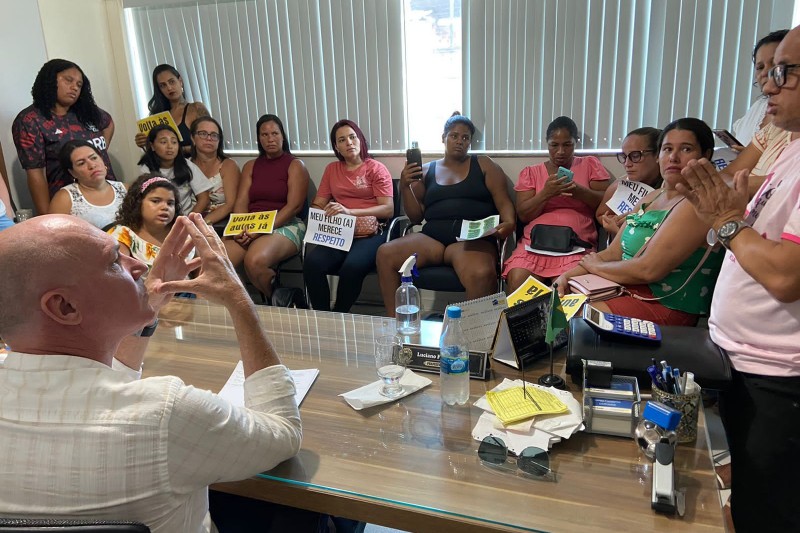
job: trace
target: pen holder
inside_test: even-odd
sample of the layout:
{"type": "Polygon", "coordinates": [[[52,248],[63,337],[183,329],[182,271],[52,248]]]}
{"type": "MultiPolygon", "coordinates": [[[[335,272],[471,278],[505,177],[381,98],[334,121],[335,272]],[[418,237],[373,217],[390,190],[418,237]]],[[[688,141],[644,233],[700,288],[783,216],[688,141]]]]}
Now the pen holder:
{"type": "Polygon", "coordinates": [[[701,396],[699,386],[694,393],[686,395],[678,395],[668,393],[656,387],[652,387],[652,399],[661,402],[677,410],[681,413],[681,419],[676,430],[679,443],[694,442],[697,437],[697,428],[699,412],[699,407],[701,396]]]}

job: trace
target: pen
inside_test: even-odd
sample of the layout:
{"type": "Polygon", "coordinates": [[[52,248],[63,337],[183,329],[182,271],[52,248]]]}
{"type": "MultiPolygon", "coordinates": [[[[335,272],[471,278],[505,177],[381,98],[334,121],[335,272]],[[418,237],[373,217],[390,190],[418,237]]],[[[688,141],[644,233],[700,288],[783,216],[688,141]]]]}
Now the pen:
{"type": "Polygon", "coordinates": [[[647,367],[647,371],[651,378],[653,386],[654,386],[664,391],[664,388],[662,380],[662,376],[658,372],[655,365],[647,367]]]}
{"type": "Polygon", "coordinates": [[[678,368],[677,367],[673,369],[673,374],[675,393],[679,395],[683,393],[680,381],[680,372],[678,368]]]}

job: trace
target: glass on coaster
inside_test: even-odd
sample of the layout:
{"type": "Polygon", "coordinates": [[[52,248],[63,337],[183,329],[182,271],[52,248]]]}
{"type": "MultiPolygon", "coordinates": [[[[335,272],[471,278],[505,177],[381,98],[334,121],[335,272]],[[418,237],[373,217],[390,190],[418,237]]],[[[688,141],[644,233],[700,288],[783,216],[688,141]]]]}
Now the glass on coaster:
{"type": "Polygon", "coordinates": [[[380,394],[388,398],[397,398],[403,394],[403,388],[400,381],[406,370],[402,360],[398,357],[402,344],[401,339],[395,335],[384,335],[375,338],[375,358],[377,373],[379,377],[383,380],[383,385],[379,391],[380,394]]]}

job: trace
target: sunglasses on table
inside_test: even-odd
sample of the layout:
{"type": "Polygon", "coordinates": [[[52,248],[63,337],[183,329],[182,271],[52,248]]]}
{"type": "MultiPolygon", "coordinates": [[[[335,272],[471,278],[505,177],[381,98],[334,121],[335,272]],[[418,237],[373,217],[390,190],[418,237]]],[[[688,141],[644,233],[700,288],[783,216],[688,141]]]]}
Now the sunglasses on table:
{"type": "Polygon", "coordinates": [[[537,447],[526,447],[517,456],[510,452],[501,438],[490,435],[482,440],[478,450],[478,456],[482,464],[495,469],[516,473],[521,472],[523,476],[539,480],[556,481],[555,471],[550,469],[550,462],[548,452],[537,447]],[[517,469],[506,465],[510,458],[516,463],[517,469]]]}
{"type": "Polygon", "coordinates": [[[654,153],[654,150],[644,150],[640,151],[632,151],[627,154],[621,152],[616,155],[617,160],[624,165],[629,158],[632,163],[636,163],[640,162],[644,154],[649,153],[654,153]]]}

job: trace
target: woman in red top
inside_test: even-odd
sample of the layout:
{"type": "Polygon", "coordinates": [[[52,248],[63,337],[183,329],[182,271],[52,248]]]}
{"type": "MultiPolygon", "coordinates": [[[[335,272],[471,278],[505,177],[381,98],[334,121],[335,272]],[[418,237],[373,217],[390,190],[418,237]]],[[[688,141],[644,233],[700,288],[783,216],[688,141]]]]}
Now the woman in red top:
{"type": "Polygon", "coordinates": [[[306,225],[298,217],[308,194],[309,174],[303,162],[291,155],[289,144],[282,121],[274,114],[262,115],[257,124],[259,158],[246,162],[243,168],[233,213],[247,213],[277,210],[272,234],[251,234],[246,231],[224,241],[230,259],[236,267],[243,261],[248,278],[269,302],[272,294],[272,283],[276,274],[274,267],[282,261],[298,253],[305,235],[306,225]]]}
{"type": "MultiPolygon", "coordinates": [[[[358,216],[374,216],[381,220],[389,219],[393,214],[393,191],[391,175],[385,166],[371,158],[364,135],[356,123],[349,120],[341,120],[332,127],[330,137],[334,152],[339,161],[329,164],[325,169],[317,195],[311,206],[324,211],[327,217],[343,214],[358,216]]],[[[372,236],[354,239],[349,252],[317,245],[310,246],[304,261],[304,278],[310,302],[314,310],[330,310],[330,293],[327,274],[338,274],[339,280],[334,310],[338,312],[348,312],[360,293],[364,278],[374,268],[377,249],[385,240],[385,236],[379,232],[372,236]]]]}

